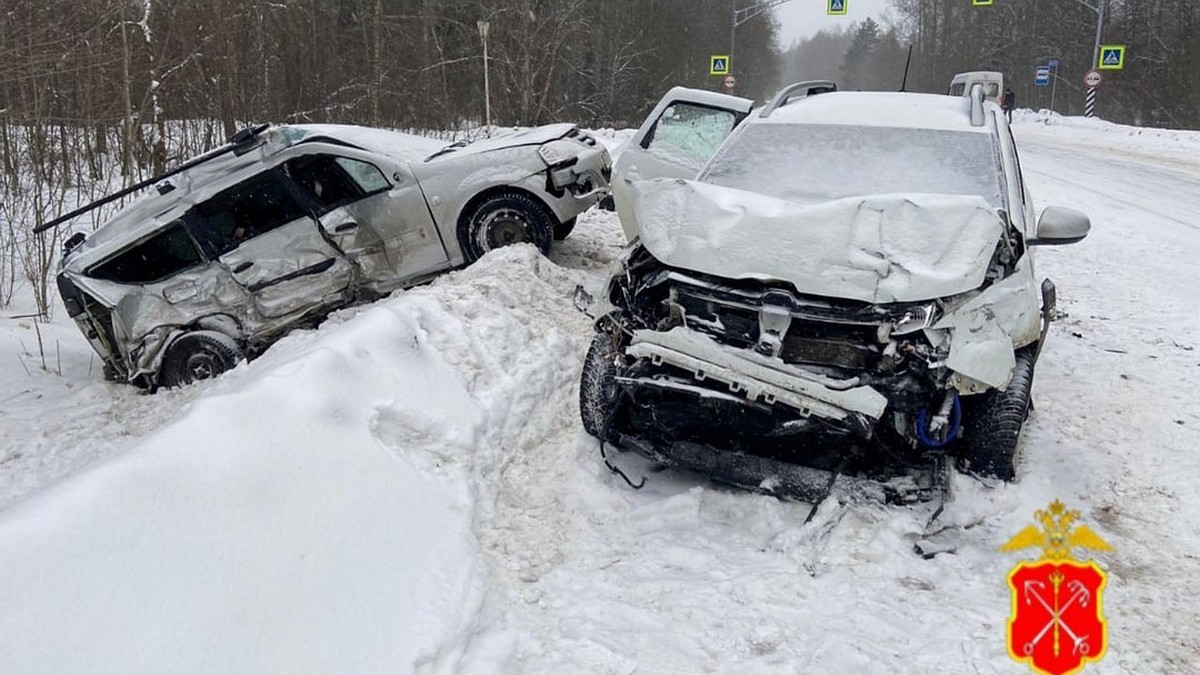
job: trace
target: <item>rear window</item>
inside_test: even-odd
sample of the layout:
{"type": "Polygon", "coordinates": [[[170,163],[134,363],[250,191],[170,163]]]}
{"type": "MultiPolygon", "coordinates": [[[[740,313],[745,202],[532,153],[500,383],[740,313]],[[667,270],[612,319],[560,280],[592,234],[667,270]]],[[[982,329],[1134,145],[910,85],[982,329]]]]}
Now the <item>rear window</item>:
{"type": "Polygon", "coordinates": [[[813,204],[854,196],[919,193],[981,196],[996,208],[1004,205],[999,153],[991,134],[940,130],[836,125],[766,124],[751,125],[716,157],[700,179],[710,183],[756,192],[803,204],[813,204]]]}
{"type": "Polygon", "coordinates": [[[117,282],[143,284],[162,280],[201,262],[200,253],[180,222],[176,221],[159,233],[93,268],[88,274],[93,277],[117,282]]]}

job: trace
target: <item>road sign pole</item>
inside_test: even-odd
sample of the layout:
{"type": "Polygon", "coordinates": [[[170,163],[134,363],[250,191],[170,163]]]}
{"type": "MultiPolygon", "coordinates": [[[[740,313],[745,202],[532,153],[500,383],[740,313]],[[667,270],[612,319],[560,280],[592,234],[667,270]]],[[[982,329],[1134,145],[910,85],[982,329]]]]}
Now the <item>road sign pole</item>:
{"type": "Polygon", "coordinates": [[[1050,109],[1053,113],[1054,108],[1056,89],[1058,78],[1056,66],[1052,68],[1051,75],[1051,87],[1052,89],[1051,94],[1050,109]]]}
{"type": "MultiPolygon", "coordinates": [[[[1098,16],[1093,57],[1092,61],[1091,68],[1098,68],[1100,64],[1100,49],[1102,38],[1102,33],[1103,25],[1107,4],[1107,0],[1097,0],[1098,4],[1097,10],[1098,16]]],[[[1095,87],[1089,87],[1085,100],[1085,117],[1094,117],[1095,100],[1097,91],[1095,87]]]]}

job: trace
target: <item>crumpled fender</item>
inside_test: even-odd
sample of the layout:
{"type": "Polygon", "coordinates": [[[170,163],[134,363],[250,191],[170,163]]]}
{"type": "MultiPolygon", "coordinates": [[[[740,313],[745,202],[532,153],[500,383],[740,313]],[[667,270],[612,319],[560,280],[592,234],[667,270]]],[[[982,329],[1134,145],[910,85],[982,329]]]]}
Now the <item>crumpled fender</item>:
{"type": "MultiPolygon", "coordinates": [[[[949,354],[945,365],[956,373],[998,390],[1007,386],[1015,365],[1014,350],[1037,341],[1040,302],[1026,256],[1019,261],[1014,273],[979,292],[965,295],[958,305],[950,304],[951,308],[925,334],[936,345],[949,343],[949,354]]],[[[959,389],[966,393],[975,393],[981,389],[975,383],[958,381],[959,389]]]]}

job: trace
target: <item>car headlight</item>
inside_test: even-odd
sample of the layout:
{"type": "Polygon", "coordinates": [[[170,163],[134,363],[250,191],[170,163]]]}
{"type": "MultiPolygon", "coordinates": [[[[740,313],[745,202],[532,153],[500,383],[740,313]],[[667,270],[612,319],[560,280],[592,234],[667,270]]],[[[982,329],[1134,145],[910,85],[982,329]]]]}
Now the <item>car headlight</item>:
{"type": "Polygon", "coordinates": [[[899,319],[894,322],[891,335],[904,335],[921,331],[932,326],[937,317],[937,305],[930,304],[909,308],[899,319]]]}
{"type": "Polygon", "coordinates": [[[579,145],[562,139],[543,144],[538,149],[538,155],[548,167],[555,168],[573,163],[578,160],[579,145]]]}

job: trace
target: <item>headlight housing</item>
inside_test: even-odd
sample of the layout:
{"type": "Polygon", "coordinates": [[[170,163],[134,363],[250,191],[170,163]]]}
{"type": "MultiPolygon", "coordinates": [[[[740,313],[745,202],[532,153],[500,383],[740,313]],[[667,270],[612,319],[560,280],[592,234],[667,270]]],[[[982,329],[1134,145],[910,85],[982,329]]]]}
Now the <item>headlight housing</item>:
{"type": "Polygon", "coordinates": [[[937,304],[929,304],[911,307],[897,320],[893,324],[891,335],[898,336],[915,333],[929,328],[936,322],[938,310],[937,304]]]}

